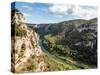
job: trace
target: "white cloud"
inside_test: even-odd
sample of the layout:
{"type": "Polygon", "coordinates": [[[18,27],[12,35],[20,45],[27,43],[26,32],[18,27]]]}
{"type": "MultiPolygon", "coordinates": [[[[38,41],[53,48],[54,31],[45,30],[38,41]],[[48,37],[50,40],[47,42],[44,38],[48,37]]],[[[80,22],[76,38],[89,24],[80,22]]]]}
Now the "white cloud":
{"type": "Polygon", "coordinates": [[[29,10],[33,10],[32,7],[25,5],[21,6],[27,10],[28,9],[29,10]]]}
{"type": "Polygon", "coordinates": [[[63,14],[67,15],[76,16],[78,18],[86,19],[90,19],[96,17],[97,17],[97,8],[96,7],[86,6],[70,5],[64,5],[58,4],[60,5],[56,4],[50,7],[49,8],[50,12],[51,12],[55,14],[63,14]]]}
{"type": "Polygon", "coordinates": [[[52,6],[48,9],[52,12],[58,14],[66,11],[67,10],[66,5],[58,5],[56,4],[52,6]]]}
{"type": "Polygon", "coordinates": [[[77,6],[73,12],[73,15],[77,16],[77,17],[85,19],[89,19],[97,17],[98,13],[97,12],[97,8],[94,9],[90,7],[87,7],[87,9],[82,7],[83,6],[77,6]]]}
{"type": "Polygon", "coordinates": [[[30,17],[31,15],[27,13],[23,13],[24,16],[26,17],[30,17]]]}

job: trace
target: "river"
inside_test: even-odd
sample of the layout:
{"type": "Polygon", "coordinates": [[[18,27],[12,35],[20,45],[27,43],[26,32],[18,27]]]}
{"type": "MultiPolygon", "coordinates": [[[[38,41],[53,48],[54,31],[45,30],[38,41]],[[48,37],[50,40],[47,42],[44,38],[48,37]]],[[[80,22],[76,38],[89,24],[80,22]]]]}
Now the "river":
{"type": "Polygon", "coordinates": [[[43,52],[51,59],[55,61],[64,65],[69,64],[75,65],[76,66],[82,69],[92,68],[90,67],[89,67],[86,65],[78,62],[76,63],[73,61],[62,56],[56,55],[58,54],[54,55],[53,55],[49,52],[47,51],[49,50],[45,50],[47,49],[43,46],[42,42],[43,44],[43,39],[41,38],[39,38],[39,44],[43,52]]]}

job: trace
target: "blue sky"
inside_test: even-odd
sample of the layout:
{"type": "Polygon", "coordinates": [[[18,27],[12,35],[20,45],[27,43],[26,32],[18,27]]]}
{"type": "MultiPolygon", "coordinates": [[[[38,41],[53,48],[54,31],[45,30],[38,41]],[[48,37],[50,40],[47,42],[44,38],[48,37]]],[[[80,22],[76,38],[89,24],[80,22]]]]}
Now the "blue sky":
{"type": "MultiPolygon", "coordinates": [[[[20,2],[16,2],[15,7],[15,8],[19,9],[22,14],[23,12],[23,14],[25,18],[25,22],[30,23],[40,24],[41,23],[55,23],[59,22],[64,21],[75,19],[88,19],[86,20],[97,17],[97,7],[89,6],[85,6],[73,5],[63,4],[65,5],[61,4],[52,4],[38,3],[34,3],[20,2]]],[[[12,7],[13,9],[13,6],[12,7]]]]}

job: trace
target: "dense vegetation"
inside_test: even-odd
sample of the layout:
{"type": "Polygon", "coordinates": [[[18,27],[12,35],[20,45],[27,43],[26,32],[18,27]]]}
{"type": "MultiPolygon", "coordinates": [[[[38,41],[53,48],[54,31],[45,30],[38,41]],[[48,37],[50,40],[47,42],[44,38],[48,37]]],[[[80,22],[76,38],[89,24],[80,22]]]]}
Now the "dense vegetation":
{"type": "MultiPolygon", "coordinates": [[[[67,70],[80,69],[80,68],[75,66],[71,64],[65,64],[61,62],[56,61],[55,58],[53,59],[48,58],[48,55],[44,55],[38,56],[32,55],[28,60],[26,66],[26,71],[35,71],[37,67],[35,66],[38,66],[39,63],[43,61],[45,62],[43,63],[46,63],[44,72],[45,71],[62,71],[67,70]],[[35,60],[38,59],[38,61],[35,60]],[[34,59],[34,60],[33,61],[33,59],[34,59]]],[[[41,68],[42,70],[42,67],[41,68]]]]}
{"type": "Polygon", "coordinates": [[[58,23],[52,24],[43,24],[45,25],[41,24],[39,25],[39,29],[36,30],[41,34],[41,35],[43,42],[44,47],[47,48],[47,52],[48,50],[51,54],[65,57],[66,58],[70,57],[71,58],[78,62],[88,65],[92,67],[97,67],[97,29],[96,31],[97,27],[97,18],[93,18],[95,19],[88,20],[84,20],[80,19],[76,20],[66,21],[58,23]]]}
{"type": "Polygon", "coordinates": [[[18,36],[23,37],[21,36],[26,36],[27,35],[27,31],[23,29],[19,26],[16,26],[15,31],[15,35],[18,36]]]}

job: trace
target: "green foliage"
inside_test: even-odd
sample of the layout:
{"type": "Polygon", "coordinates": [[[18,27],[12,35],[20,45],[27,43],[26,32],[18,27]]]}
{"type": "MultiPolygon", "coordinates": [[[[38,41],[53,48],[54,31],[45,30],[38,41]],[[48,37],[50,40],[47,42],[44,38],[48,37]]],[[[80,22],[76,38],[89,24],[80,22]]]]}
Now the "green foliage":
{"type": "Polygon", "coordinates": [[[33,55],[31,55],[29,59],[27,61],[28,65],[27,66],[27,71],[35,71],[36,67],[35,61],[34,60],[35,56],[33,55]]]}
{"type": "Polygon", "coordinates": [[[27,31],[23,29],[19,26],[16,26],[15,31],[16,36],[21,36],[19,37],[27,36],[27,31]]]}
{"type": "Polygon", "coordinates": [[[43,42],[44,46],[46,46],[48,50],[49,51],[55,54],[56,53],[60,54],[58,55],[68,56],[70,54],[70,50],[68,46],[66,46],[66,47],[61,44],[60,44],[58,40],[59,40],[59,37],[57,36],[51,36],[49,33],[47,36],[46,34],[44,38],[45,40],[43,42]]]}
{"type": "Polygon", "coordinates": [[[61,56],[74,58],[76,61],[84,63],[89,65],[96,66],[97,66],[97,29],[96,31],[97,23],[97,18],[89,20],[88,21],[84,20],[75,20],[67,21],[55,24],[51,24],[51,25],[49,24],[44,27],[43,28],[44,35],[41,35],[44,37],[43,42],[44,47],[51,53],[54,55],[58,54],[59,55],[61,56]],[[78,28],[82,28],[84,29],[84,27],[90,28],[91,29],[84,30],[83,30],[80,32],[79,33],[78,28]]]}
{"type": "Polygon", "coordinates": [[[19,54],[18,55],[19,58],[22,58],[24,55],[24,51],[25,50],[21,49],[19,54]]]}
{"type": "Polygon", "coordinates": [[[66,70],[79,69],[79,68],[73,65],[68,64],[64,64],[57,61],[59,60],[54,59],[54,60],[49,58],[47,55],[42,55],[38,57],[40,61],[42,59],[47,65],[48,71],[62,71],[66,70]]]}
{"type": "Polygon", "coordinates": [[[59,62],[57,61],[59,60],[53,59],[51,58],[44,54],[39,56],[31,55],[27,62],[28,66],[27,64],[27,70],[30,71],[35,71],[36,69],[36,68],[40,62],[44,61],[45,65],[46,63],[45,70],[46,71],[62,71],[67,70],[78,69],[80,68],[73,65],[67,64],[66,64],[59,62]]]}

